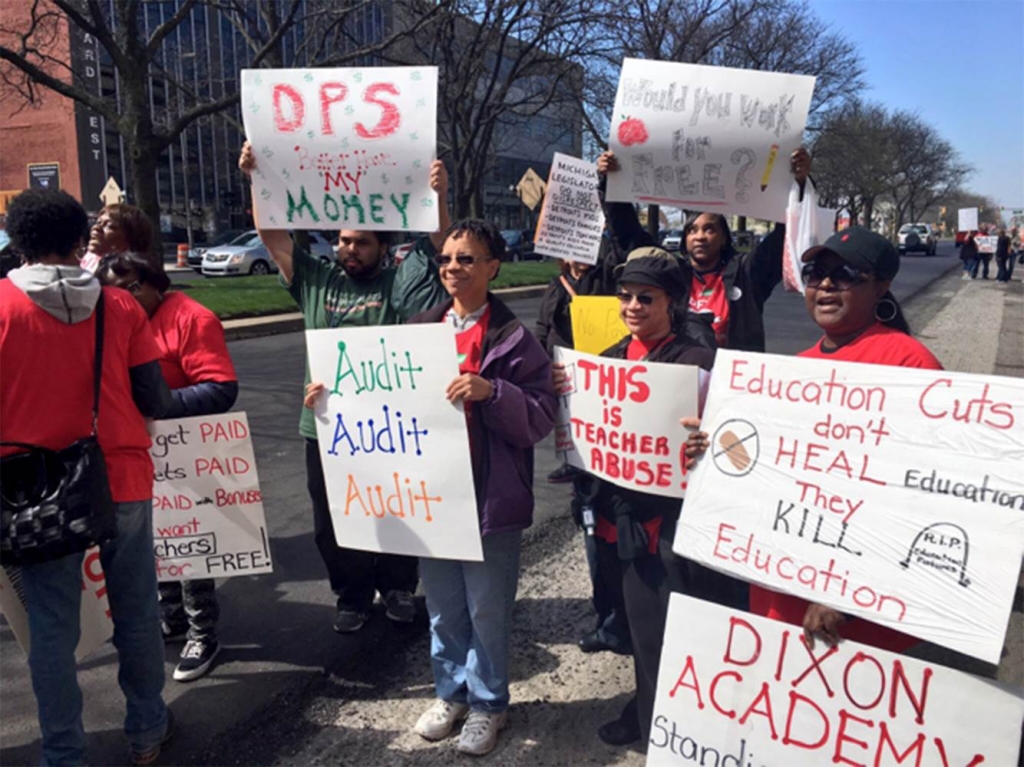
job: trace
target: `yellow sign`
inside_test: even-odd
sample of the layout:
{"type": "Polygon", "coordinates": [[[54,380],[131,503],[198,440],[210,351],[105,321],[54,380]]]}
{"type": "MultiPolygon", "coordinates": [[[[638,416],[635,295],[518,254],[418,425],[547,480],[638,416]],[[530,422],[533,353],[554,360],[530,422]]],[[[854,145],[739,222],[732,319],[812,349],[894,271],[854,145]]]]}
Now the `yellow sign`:
{"type": "Polygon", "coordinates": [[[573,330],[574,348],[578,351],[593,354],[599,354],[620,341],[630,333],[620,318],[620,302],[616,296],[576,296],[570,303],[570,317],[573,330]]]}
{"type": "Polygon", "coordinates": [[[542,199],[545,192],[546,186],[545,182],[532,168],[528,168],[516,186],[516,190],[522,202],[531,210],[535,209],[542,199]]]}
{"type": "Polygon", "coordinates": [[[124,197],[123,192],[115,180],[111,175],[99,196],[100,200],[104,203],[105,206],[117,204],[123,201],[124,197]]]}

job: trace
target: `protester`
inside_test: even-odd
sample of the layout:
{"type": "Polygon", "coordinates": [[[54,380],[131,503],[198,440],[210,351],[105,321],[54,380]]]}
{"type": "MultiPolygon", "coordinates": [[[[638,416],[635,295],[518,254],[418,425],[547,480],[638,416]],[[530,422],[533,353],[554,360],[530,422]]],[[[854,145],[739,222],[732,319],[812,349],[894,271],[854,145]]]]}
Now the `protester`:
{"type": "MultiPolygon", "coordinates": [[[[817,344],[797,355],[806,358],[939,370],[943,367],[925,346],[911,337],[909,327],[890,288],[900,266],[899,253],[886,238],[861,227],[853,227],[833,235],[822,245],[811,248],[802,255],[806,309],[825,334],[817,344]]],[[[850,620],[832,608],[752,585],[750,599],[752,612],[803,627],[809,646],[813,648],[815,635],[821,635],[828,645],[839,642],[841,625],[846,638],[896,652],[905,650],[917,643],[916,639],[879,625],[859,619],[850,620]]],[[[708,449],[707,433],[696,431],[688,439],[687,455],[696,457],[708,449]]],[[[686,425],[696,428],[697,424],[689,420],[686,425]]]]}
{"type": "Polygon", "coordinates": [[[439,740],[449,735],[457,722],[466,716],[457,747],[460,752],[479,756],[494,750],[500,730],[505,726],[509,701],[509,640],[518,579],[522,531],[531,525],[533,509],[533,446],[553,430],[556,406],[549,359],[544,350],[504,303],[487,290],[490,282],[497,276],[506,245],[495,226],[479,220],[462,220],[449,229],[437,262],[450,300],[414,318],[411,322],[444,322],[455,328],[461,373],[447,387],[448,400],[464,404],[484,554],[482,563],[422,558],[420,572],[430,617],[431,655],[437,699],[415,724],[415,731],[427,740],[439,740]]]}
{"type": "MultiPolygon", "coordinates": [[[[170,406],[170,395],[159,368],[160,351],[141,307],[124,291],[101,287],[93,274],[79,267],[74,252],[89,224],[82,206],[63,191],[33,188],[18,195],[8,206],[8,233],[27,263],[0,282],[0,354],[4,359],[4,384],[0,391],[0,441],[26,443],[59,451],[93,432],[97,311],[103,311],[102,358],[97,433],[106,464],[116,514],[117,536],[99,546],[120,666],[118,680],[127,702],[126,728],[132,764],[151,764],[171,732],[172,720],[161,696],[164,680],[152,528],[153,468],[145,419],[162,417],[170,406]]],[[[79,642],[84,554],[80,553],[21,568],[31,637],[29,666],[38,706],[44,764],[83,764],[86,757],[82,694],[77,681],[75,650],[79,642]]],[[[4,447],[5,456],[21,450],[4,447]]]]}
{"type": "MultiPolygon", "coordinates": [[[[990,267],[994,254],[990,251],[981,252],[979,245],[979,262],[982,279],[988,280],[990,267]]],[[[991,230],[986,230],[985,237],[990,236],[991,230]]],[[[977,269],[975,275],[977,275],[977,269]]]]}
{"type": "MultiPolygon", "coordinates": [[[[635,666],[636,692],[617,720],[599,727],[599,738],[610,745],[624,745],[649,739],[661,650],[670,593],[675,590],[690,593],[714,588],[702,582],[710,571],[676,557],[671,549],[681,505],[678,500],[620,487],[592,476],[593,487],[587,495],[597,516],[594,531],[599,569],[609,592],[616,594],[626,613],[635,666]]],[[[715,353],[675,326],[678,321],[675,304],[686,301],[690,283],[677,259],[661,249],[649,248],[631,255],[619,272],[620,313],[630,335],[603,353],[605,357],[672,364],[696,365],[710,371],[715,353]]],[[[554,373],[556,388],[564,379],[564,369],[557,365],[554,373]]]]}
{"type": "MultiPolygon", "coordinates": [[[[302,311],[306,329],[394,325],[445,300],[433,256],[448,225],[447,191],[448,179],[443,163],[436,161],[431,166],[430,185],[438,195],[441,232],[420,239],[397,268],[383,266],[392,233],[343,229],[339,232],[338,264],[325,264],[294,244],[287,230],[262,229],[257,219],[256,229],[280,271],[280,279],[302,311]]],[[[412,596],[417,582],[416,558],[341,548],[337,542],[329,507],[312,411],[303,407],[298,431],[305,440],[307,483],[312,502],[316,545],[328,571],[331,587],[338,600],[333,626],[338,633],[351,633],[360,630],[367,620],[375,592],[381,593],[387,618],[397,623],[412,623],[416,614],[412,596]]],[[[244,144],[238,165],[247,175],[256,169],[256,156],[248,142],[244,144]]],[[[306,363],[306,387],[310,382],[306,363]]]]}
{"type": "Polygon", "coordinates": [[[1008,283],[1012,277],[1013,261],[1010,250],[1011,244],[1010,238],[1007,234],[1005,229],[1000,229],[998,235],[996,250],[995,255],[998,269],[997,274],[997,281],[1001,283],[1008,283]]]}
{"type": "MultiPolygon", "coordinates": [[[[180,418],[228,412],[234,403],[238,392],[237,377],[227,348],[223,327],[216,315],[181,291],[169,291],[170,281],[164,270],[154,268],[146,254],[130,252],[111,256],[104,260],[97,273],[102,284],[126,289],[132,294],[148,315],[160,352],[160,367],[172,394],[172,405],[165,418],[180,418]]],[[[217,632],[219,609],[212,577],[193,580],[160,582],[159,595],[164,641],[170,641],[186,635],[187,640],[173,675],[174,679],[181,682],[197,679],[209,671],[220,650],[217,632]]]]}
{"type": "Polygon", "coordinates": [[[82,258],[80,266],[95,273],[104,259],[129,251],[147,255],[151,254],[153,239],[152,225],[144,212],[135,206],[121,203],[104,206],[90,231],[86,253],[82,258]]]}
{"type": "Polygon", "coordinates": [[[975,231],[969,231],[961,246],[960,251],[960,258],[963,263],[963,272],[962,279],[976,279],[978,271],[979,258],[979,254],[975,231]]]}

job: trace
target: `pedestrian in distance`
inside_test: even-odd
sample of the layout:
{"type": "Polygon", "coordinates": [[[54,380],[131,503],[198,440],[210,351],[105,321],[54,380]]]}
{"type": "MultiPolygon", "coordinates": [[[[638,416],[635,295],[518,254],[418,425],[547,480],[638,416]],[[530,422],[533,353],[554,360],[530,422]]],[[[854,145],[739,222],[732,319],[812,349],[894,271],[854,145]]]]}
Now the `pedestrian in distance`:
{"type": "Polygon", "coordinates": [[[978,271],[979,259],[978,245],[975,238],[976,236],[976,231],[969,231],[960,248],[960,258],[963,263],[963,272],[962,279],[976,279],[978,271]]]}
{"type": "Polygon", "coordinates": [[[95,223],[90,229],[86,252],[81,261],[81,267],[95,273],[104,260],[120,253],[133,252],[151,257],[153,234],[151,222],[144,212],[135,206],[123,203],[118,203],[105,206],[100,212],[95,223]]]}
{"type": "Polygon", "coordinates": [[[1006,283],[1010,281],[1012,275],[1013,265],[1013,259],[1010,251],[1011,245],[1011,241],[1005,229],[1000,229],[998,235],[995,257],[997,264],[997,282],[1002,283],[1006,283]]]}
{"type": "MultiPolygon", "coordinates": [[[[99,546],[119,662],[118,681],[126,700],[125,728],[131,764],[152,764],[172,731],[172,718],[161,696],[164,683],[164,650],[160,632],[152,525],[153,468],[145,419],[165,416],[172,400],[159,366],[160,351],[144,311],[127,291],[102,287],[94,275],[79,266],[76,251],[89,225],[82,205],[61,190],[35,189],[22,192],[9,204],[7,232],[27,263],[0,282],[0,353],[6,361],[0,397],[0,440],[61,450],[95,431],[105,460],[116,519],[116,536],[99,546]],[[94,422],[97,358],[101,359],[97,416],[94,422]]],[[[77,679],[75,651],[79,642],[84,552],[21,567],[30,636],[29,664],[42,738],[43,765],[85,764],[85,734],[82,719],[83,698],[77,679]]],[[[24,448],[2,448],[5,457],[24,448]]]]}
{"type": "Polygon", "coordinates": [[[420,573],[430,618],[431,658],[437,699],[417,721],[415,731],[431,742],[448,737],[459,720],[465,718],[456,748],[463,753],[480,756],[492,751],[507,720],[509,701],[509,645],[518,579],[523,530],[532,525],[534,446],[553,430],[556,408],[550,361],[541,345],[501,300],[489,292],[489,284],[498,274],[506,245],[495,225],[471,218],[451,226],[436,259],[449,300],[413,318],[411,322],[443,322],[455,328],[460,374],[447,386],[447,400],[461,403],[465,410],[483,550],[482,563],[420,558],[420,573]]]}
{"type": "MultiPolygon", "coordinates": [[[[446,299],[433,258],[449,222],[447,199],[448,176],[443,163],[434,160],[430,174],[431,188],[438,194],[441,231],[420,239],[398,267],[384,265],[392,233],[344,229],[340,230],[336,264],[325,263],[294,244],[289,232],[282,229],[266,229],[257,218],[256,229],[280,271],[280,279],[303,313],[305,329],[396,325],[446,299]]],[[[416,558],[346,549],[338,545],[328,503],[313,413],[308,407],[302,407],[298,432],[304,438],[308,490],[312,500],[315,542],[326,567],[337,604],[333,627],[339,634],[359,631],[367,621],[375,593],[380,593],[387,618],[400,625],[414,622],[416,611],[413,596],[417,581],[416,558]]],[[[257,159],[248,141],[240,153],[239,168],[248,175],[257,168],[257,159]]],[[[307,363],[305,387],[310,385],[307,363]]]]}
{"type": "MultiPolygon", "coordinates": [[[[853,227],[834,234],[822,245],[811,248],[802,255],[806,305],[809,314],[824,334],[817,344],[797,355],[806,358],[938,370],[943,367],[926,347],[910,336],[910,329],[890,288],[901,264],[897,249],[885,237],[861,227],[853,227]]],[[[832,647],[843,637],[895,652],[901,652],[916,644],[918,640],[888,628],[860,619],[850,619],[835,609],[754,585],[750,595],[751,612],[802,627],[809,646],[813,649],[815,636],[819,636],[832,647]]],[[[689,437],[686,450],[688,458],[698,458],[709,448],[708,434],[699,431],[699,420],[686,420],[683,425],[696,430],[689,437]]]]}
{"type": "MultiPolygon", "coordinates": [[[[164,418],[182,418],[228,412],[234,403],[238,392],[237,376],[227,348],[223,326],[214,313],[181,291],[169,291],[170,280],[163,270],[154,267],[147,254],[128,252],[105,258],[96,274],[103,284],[127,290],[146,312],[160,351],[160,365],[164,378],[171,389],[172,405],[164,418]]],[[[192,580],[159,582],[159,591],[162,633],[165,642],[187,637],[172,678],[181,682],[197,679],[209,671],[220,652],[217,628],[220,613],[212,577],[192,580]]]]}
{"type": "MultiPolygon", "coordinates": [[[[618,718],[599,727],[598,736],[606,743],[619,746],[648,741],[669,598],[672,590],[693,594],[717,589],[705,580],[714,577],[711,571],[677,557],[671,550],[681,506],[679,500],[625,488],[592,476],[594,487],[589,496],[596,519],[593,530],[600,574],[607,589],[625,609],[634,663],[636,690],[618,718]]],[[[634,258],[633,253],[620,269],[618,289],[621,316],[630,334],[600,356],[665,364],[696,365],[709,372],[715,353],[677,325],[680,316],[675,305],[686,303],[689,286],[687,276],[675,257],[657,248],[646,248],[634,258]]],[[[553,371],[556,389],[565,381],[565,369],[557,365],[553,371]]]]}

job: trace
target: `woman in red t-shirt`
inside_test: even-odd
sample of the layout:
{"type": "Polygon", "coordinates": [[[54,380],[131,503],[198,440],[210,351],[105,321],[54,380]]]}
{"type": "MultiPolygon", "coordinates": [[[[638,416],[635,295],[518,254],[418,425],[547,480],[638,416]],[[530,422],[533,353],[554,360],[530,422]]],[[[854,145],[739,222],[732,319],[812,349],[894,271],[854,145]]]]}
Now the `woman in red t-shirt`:
{"type": "MultiPolygon", "coordinates": [[[[860,226],[833,234],[823,245],[810,249],[802,255],[807,310],[825,334],[816,344],[798,355],[804,357],[940,370],[942,365],[925,346],[911,337],[909,327],[889,287],[899,268],[899,256],[894,246],[884,237],[860,226]]],[[[750,590],[750,612],[801,626],[812,649],[814,635],[818,633],[831,646],[840,640],[840,625],[846,638],[896,652],[904,651],[918,641],[899,632],[859,619],[850,620],[835,609],[753,585],[750,590]]],[[[699,431],[691,435],[686,453],[694,459],[709,447],[707,434],[699,431]]],[[[687,419],[683,424],[693,429],[700,426],[696,419],[687,419]]]]}
{"type": "MultiPolygon", "coordinates": [[[[111,256],[103,261],[97,274],[102,283],[129,290],[146,312],[160,351],[160,368],[172,395],[173,405],[164,418],[181,418],[227,412],[237,397],[237,377],[227,348],[223,327],[216,315],[181,291],[168,292],[170,281],[163,269],[156,269],[144,254],[130,252],[111,256]]],[[[183,582],[167,581],[159,583],[159,591],[164,638],[170,640],[187,634],[187,640],[173,676],[176,681],[192,681],[208,672],[220,650],[216,631],[219,612],[212,579],[197,579],[183,582]]]]}

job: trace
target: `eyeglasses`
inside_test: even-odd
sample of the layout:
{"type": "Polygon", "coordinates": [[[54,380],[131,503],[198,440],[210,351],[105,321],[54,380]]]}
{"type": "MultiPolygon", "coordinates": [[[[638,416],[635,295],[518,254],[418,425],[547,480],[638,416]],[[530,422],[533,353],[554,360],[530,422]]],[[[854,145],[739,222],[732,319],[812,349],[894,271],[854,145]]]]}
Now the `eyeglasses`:
{"type": "Polygon", "coordinates": [[[653,304],[655,300],[654,296],[647,294],[634,294],[626,291],[622,291],[617,294],[617,297],[621,303],[631,303],[634,298],[643,306],[649,306],[653,304]]]}
{"type": "Polygon", "coordinates": [[[125,286],[124,289],[128,291],[134,295],[136,295],[142,291],[143,285],[140,281],[136,280],[125,286]]]}
{"type": "Polygon", "coordinates": [[[483,256],[461,255],[454,256],[444,255],[436,255],[433,260],[438,267],[444,267],[449,265],[454,260],[459,265],[465,267],[471,267],[479,261],[488,260],[492,257],[488,256],[483,256]]]}
{"type": "Polygon", "coordinates": [[[803,266],[801,273],[806,287],[818,288],[827,277],[836,290],[845,291],[860,283],[866,282],[868,278],[859,270],[848,264],[842,264],[828,271],[821,263],[812,262],[803,266]]]}

